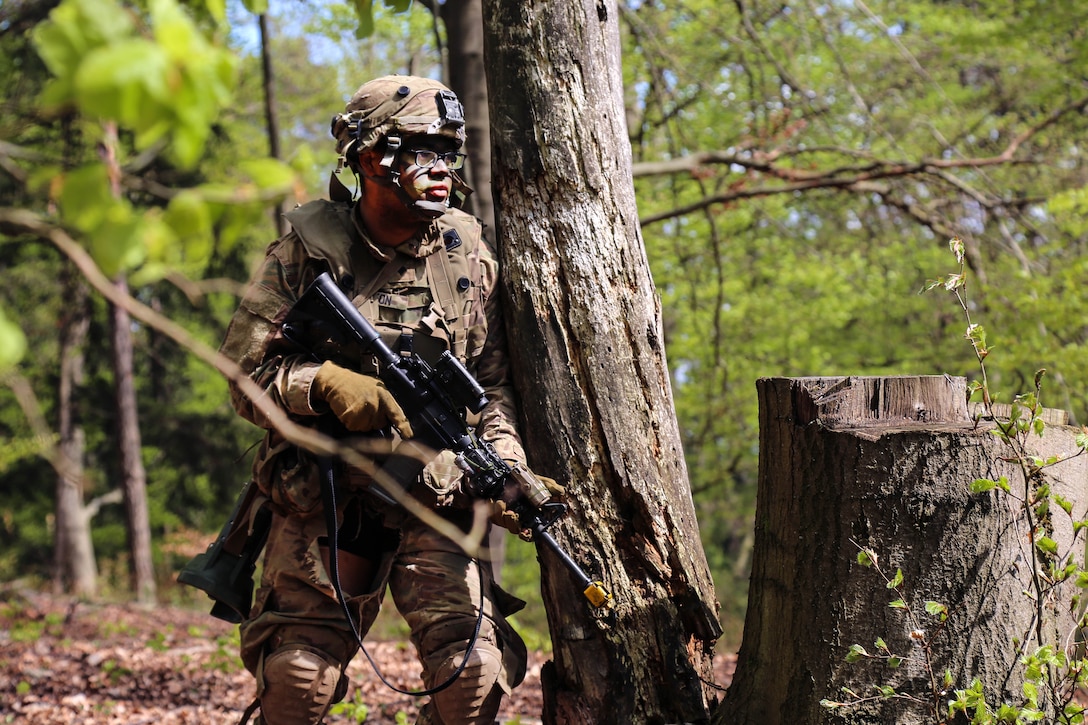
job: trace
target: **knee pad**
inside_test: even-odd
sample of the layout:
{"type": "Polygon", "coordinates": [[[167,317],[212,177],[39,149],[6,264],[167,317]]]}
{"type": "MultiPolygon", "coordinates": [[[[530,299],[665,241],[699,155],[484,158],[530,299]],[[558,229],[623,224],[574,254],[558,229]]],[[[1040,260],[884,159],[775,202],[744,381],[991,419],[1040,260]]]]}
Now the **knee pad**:
{"type": "Polygon", "coordinates": [[[274,651],[264,657],[262,672],[262,685],[260,699],[262,721],[268,725],[318,725],[332,704],[343,696],[339,685],[341,678],[340,666],[326,656],[315,651],[294,646],[274,651]]]}
{"type": "MultiPolygon", "coordinates": [[[[499,680],[502,672],[502,654],[490,643],[477,641],[462,672],[450,686],[432,696],[431,707],[440,722],[446,725],[491,725],[495,722],[503,693],[499,680]]],[[[462,651],[446,659],[438,669],[430,686],[437,686],[445,682],[457,669],[464,656],[462,651]]]]}

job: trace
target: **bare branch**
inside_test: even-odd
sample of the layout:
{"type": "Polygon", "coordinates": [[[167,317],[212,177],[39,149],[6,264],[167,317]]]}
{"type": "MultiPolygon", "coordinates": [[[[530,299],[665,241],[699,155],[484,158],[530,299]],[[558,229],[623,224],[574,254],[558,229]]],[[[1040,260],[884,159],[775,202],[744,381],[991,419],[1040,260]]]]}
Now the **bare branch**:
{"type": "Polygon", "coordinates": [[[62,228],[27,210],[0,207],[0,235],[31,235],[50,242],[71,259],[90,285],[111,303],[125,309],[132,317],[167,336],[222,374],[238,386],[260,412],[286,440],[318,455],[338,458],[370,475],[407,510],[450,539],[459,543],[470,556],[487,556],[482,546],[483,526],[476,527],[467,534],[438,516],[409,495],[367,456],[354,447],[294,422],[235,363],[196,338],[181,326],[130,296],[119,291],[102,272],[84,248],[62,228]]]}
{"type": "Polygon", "coordinates": [[[84,506],[83,514],[89,521],[96,515],[103,506],[122,503],[124,495],[122,489],[114,489],[107,493],[95,497],[84,506]]]}
{"type": "MultiPolygon", "coordinates": [[[[642,218],[640,223],[645,226],[694,212],[715,204],[723,204],[742,199],[784,194],[821,188],[855,190],[864,183],[883,179],[921,175],[933,175],[952,185],[986,207],[1002,205],[1006,201],[986,197],[945,172],[957,169],[976,169],[993,166],[1036,163],[1031,159],[1018,159],[1014,156],[1026,142],[1067,115],[1088,110],[1088,95],[1055,110],[1038,123],[1029,127],[1013,138],[999,154],[993,156],[955,159],[932,158],[911,162],[901,162],[876,160],[863,165],[849,165],[822,171],[813,171],[778,165],[773,162],[783,156],[794,156],[814,150],[785,152],[777,156],[719,151],[703,152],[667,161],[634,164],[633,172],[634,177],[642,177],[695,172],[708,165],[736,165],[744,168],[749,174],[759,173],[789,182],[781,185],[747,186],[747,178],[723,193],[709,196],[687,205],[642,218]]],[[[847,156],[859,157],[857,152],[841,149],[823,149],[847,156]]]]}

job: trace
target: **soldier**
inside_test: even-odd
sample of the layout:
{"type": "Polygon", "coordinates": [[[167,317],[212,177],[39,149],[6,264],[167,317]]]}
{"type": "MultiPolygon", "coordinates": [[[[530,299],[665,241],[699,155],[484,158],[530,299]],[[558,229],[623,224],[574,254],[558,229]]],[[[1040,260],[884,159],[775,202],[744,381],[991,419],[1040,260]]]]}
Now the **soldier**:
{"type": "MultiPolygon", "coordinates": [[[[358,202],[334,174],[329,201],[310,202],[286,214],[292,229],[270,246],[231,323],[222,348],[295,421],[315,425],[333,415],[345,429],[384,441],[412,435],[404,413],[376,377],[376,361],[356,350],[332,349],[321,364],[285,340],[281,324],[293,303],[316,276],[327,271],[394,350],[411,350],[430,361],[448,349],[474,373],[490,399],[480,416],[477,433],[507,459],[524,462],[507,368],[506,343],[499,301],[496,261],[483,241],[480,222],[450,205],[467,188],[457,173],[464,163],[465,127],[461,103],[448,88],[430,79],[389,75],[363,84],[331,124],[341,163],[357,177],[358,202]]],[[[464,671],[423,706],[418,723],[493,724],[503,695],[522,682],[526,660],[524,643],[504,618],[525,605],[496,586],[488,562],[467,556],[459,545],[398,508],[388,507],[366,492],[371,479],[361,470],[337,463],[338,561],[342,588],[358,630],[365,633],[375,619],[387,588],[410,629],[428,689],[449,681],[468,652],[464,671]],[[484,616],[475,646],[468,648],[481,606],[484,616]]],[[[345,667],[359,649],[325,570],[329,557],[317,461],[311,454],[286,442],[233,384],[232,401],[240,415],[268,430],[254,463],[254,479],[274,510],[259,590],[250,616],[241,626],[241,657],[256,679],[262,722],[269,725],[317,723],[346,692],[345,667]]],[[[474,513],[458,487],[462,474],[447,451],[427,466],[411,493],[445,519],[467,531],[474,513]]]]}

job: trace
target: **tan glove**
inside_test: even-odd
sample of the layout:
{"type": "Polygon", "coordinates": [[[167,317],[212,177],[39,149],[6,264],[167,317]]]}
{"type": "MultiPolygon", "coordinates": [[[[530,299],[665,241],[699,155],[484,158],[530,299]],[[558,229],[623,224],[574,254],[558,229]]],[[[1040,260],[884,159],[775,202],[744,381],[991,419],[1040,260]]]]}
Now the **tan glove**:
{"type": "Polygon", "coordinates": [[[528,541],[531,536],[531,532],[521,527],[519,522],[520,518],[516,513],[508,508],[506,503],[501,500],[491,502],[491,511],[490,520],[493,525],[502,527],[528,541]]]}
{"type": "MultiPolygon", "coordinates": [[[[531,532],[527,529],[523,529],[520,525],[518,515],[509,509],[507,503],[502,500],[492,502],[492,511],[490,519],[493,524],[506,529],[526,540],[531,540],[531,532]]],[[[522,466],[524,471],[540,482],[551,496],[550,502],[562,502],[565,494],[565,488],[557,483],[554,479],[533,473],[522,466]]],[[[512,461],[507,461],[513,465],[517,465],[512,461]]]]}
{"type": "Polygon", "coordinates": [[[349,431],[368,432],[382,429],[390,425],[397,429],[402,438],[410,438],[413,434],[411,427],[403,411],[381,381],[376,378],[359,374],[327,361],[322,364],[313,380],[311,393],[328,404],[330,409],[349,431]]]}
{"type": "Polygon", "coordinates": [[[561,502],[565,501],[565,487],[556,482],[554,479],[544,476],[533,474],[545,487],[552,497],[552,501],[561,502]]]}

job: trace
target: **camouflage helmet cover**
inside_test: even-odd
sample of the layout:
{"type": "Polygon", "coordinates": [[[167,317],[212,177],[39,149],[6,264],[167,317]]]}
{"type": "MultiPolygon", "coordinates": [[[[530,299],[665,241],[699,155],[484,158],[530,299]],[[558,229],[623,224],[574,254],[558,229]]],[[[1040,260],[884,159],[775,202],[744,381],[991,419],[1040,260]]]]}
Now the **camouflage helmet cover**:
{"type": "Polygon", "coordinates": [[[465,125],[463,107],[453,92],[440,82],[416,76],[391,75],[378,78],[363,84],[353,95],[346,105],[345,111],[333,117],[330,131],[337,141],[337,153],[342,157],[373,147],[385,136],[402,137],[418,134],[442,135],[453,139],[459,147],[465,142],[465,125]]]}

